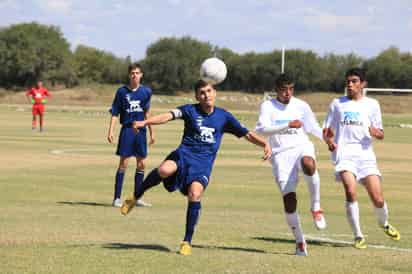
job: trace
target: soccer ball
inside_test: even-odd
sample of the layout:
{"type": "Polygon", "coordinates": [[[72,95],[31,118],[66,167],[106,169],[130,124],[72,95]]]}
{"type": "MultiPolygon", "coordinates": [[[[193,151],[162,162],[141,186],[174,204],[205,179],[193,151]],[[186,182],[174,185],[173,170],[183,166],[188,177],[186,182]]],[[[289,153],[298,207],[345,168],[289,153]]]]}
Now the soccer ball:
{"type": "Polygon", "coordinates": [[[225,63],[221,60],[215,57],[214,57],[206,59],[201,65],[200,70],[200,78],[206,82],[211,84],[213,85],[218,84],[224,81],[226,77],[227,73],[227,69],[225,63]]]}

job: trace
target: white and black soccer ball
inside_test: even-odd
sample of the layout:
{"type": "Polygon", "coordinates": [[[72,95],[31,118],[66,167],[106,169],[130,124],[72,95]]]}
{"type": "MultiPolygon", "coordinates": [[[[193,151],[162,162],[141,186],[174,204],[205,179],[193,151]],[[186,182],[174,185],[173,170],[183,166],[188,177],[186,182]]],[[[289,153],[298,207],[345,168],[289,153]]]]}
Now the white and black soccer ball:
{"type": "Polygon", "coordinates": [[[202,62],[200,69],[200,78],[204,81],[213,85],[219,84],[225,80],[227,74],[227,70],[226,65],[223,61],[218,58],[214,57],[206,59],[202,62]]]}

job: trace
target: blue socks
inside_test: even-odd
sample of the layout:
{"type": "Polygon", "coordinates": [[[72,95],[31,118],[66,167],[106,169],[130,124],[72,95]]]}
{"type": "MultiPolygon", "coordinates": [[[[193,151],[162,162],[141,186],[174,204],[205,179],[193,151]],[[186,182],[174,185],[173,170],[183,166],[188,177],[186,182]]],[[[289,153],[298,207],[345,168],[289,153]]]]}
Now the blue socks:
{"type": "Polygon", "coordinates": [[[200,201],[196,202],[193,202],[189,201],[187,210],[186,221],[186,229],[185,234],[184,241],[191,243],[193,234],[200,215],[201,206],[201,202],[200,201]]]}
{"type": "Polygon", "coordinates": [[[118,169],[116,173],[115,180],[114,197],[114,199],[120,199],[121,195],[124,178],[125,171],[124,170],[120,170],[118,169]]]}
{"type": "Polygon", "coordinates": [[[135,196],[139,189],[141,189],[142,184],[143,182],[144,174],[144,170],[140,170],[136,169],[136,171],[134,179],[134,190],[135,196]]]}
{"type": "Polygon", "coordinates": [[[143,195],[145,191],[159,184],[162,180],[162,179],[159,174],[157,168],[156,168],[152,170],[141,184],[136,188],[135,186],[135,192],[134,194],[136,199],[138,199],[143,195]]]}

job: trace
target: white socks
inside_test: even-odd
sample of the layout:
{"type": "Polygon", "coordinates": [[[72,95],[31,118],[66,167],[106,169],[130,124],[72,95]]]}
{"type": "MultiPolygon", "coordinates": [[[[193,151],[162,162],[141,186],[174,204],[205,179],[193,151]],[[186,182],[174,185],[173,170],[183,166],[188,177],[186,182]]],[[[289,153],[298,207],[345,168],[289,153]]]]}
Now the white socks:
{"type": "Polygon", "coordinates": [[[353,202],[346,202],[346,213],[348,221],[351,227],[353,232],[355,235],[355,237],[362,237],[363,239],[363,235],[360,228],[359,208],[358,203],[357,201],[353,202]]]}
{"type": "Polygon", "coordinates": [[[378,222],[380,226],[384,227],[388,225],[388,210],[386,202],[384,202],[384,206],[381,208],[376,208],[375,206],[375,212],[378,219],[378,222]]]}
{"type": "Polygon", "coordinates": [[[312,211],[316,211],[320,210],[320,179],[318,171],[316,171],[312,176],[304,175],[306,174],[303,175],[304,179],[307,183],[309,192],[310,192],[311,202],[311,209],[312,211]]]}
{"type": "Polygon", "coordinates": [[[286,219],[288,224],[292,231],[295,237],[297,243],[301,243],[305,242],[305,239],[301,228],[299,216],[297,212],[290,214],[286,212],[285,213],[286,219]]]}

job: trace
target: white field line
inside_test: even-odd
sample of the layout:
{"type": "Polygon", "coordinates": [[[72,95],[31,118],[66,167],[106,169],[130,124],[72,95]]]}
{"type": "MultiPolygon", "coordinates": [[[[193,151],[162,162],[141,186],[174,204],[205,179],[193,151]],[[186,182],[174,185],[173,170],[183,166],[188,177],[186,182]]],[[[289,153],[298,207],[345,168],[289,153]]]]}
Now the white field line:
{"type": "MultiPolygon", "coordinates": [[[[328,243],[332,243],[349,245],[353,245],[353,242],[351,241],[338,240],[324,237],[321,237],[313,235],[305,235],[308,240],[317,241],[328,243]]],[[[412,252],[412,249],[410,248],[400,248],[391,246],[379,245],[368,244],[368,248],[369,247],[377,249],[382,249],[398,251],[405,252],[412,252]]],[[[332,237],[337,235],[331,235],[332,237]]]]}
{"type": "Polygon", "coordinates": [[[55,154],[57,155],[69,153],[78,152],[84,152],[101,151],[105,151],[108,149],[106,148],[97,149],[95,148],[91,150],[90,148],[73,148],[71,149],[53,149],[49,151],[51,154],[55,154]]]}

